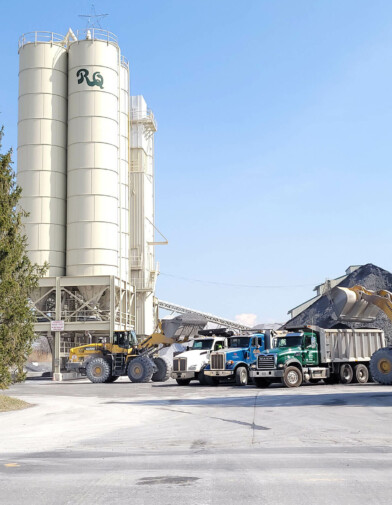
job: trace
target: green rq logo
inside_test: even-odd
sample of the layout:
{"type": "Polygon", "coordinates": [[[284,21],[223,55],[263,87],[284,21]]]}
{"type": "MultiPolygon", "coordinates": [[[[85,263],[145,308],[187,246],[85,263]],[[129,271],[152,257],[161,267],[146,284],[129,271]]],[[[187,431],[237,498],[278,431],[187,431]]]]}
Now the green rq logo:
{"type": "Polygon", "coordinates": [[[79,69],[76,74],[76,75],[78,79],[78,84],[81,84],[85,80],[88,86],[93,87],[93,86],[97,86],[103,89],[103,84],[104,80],[103,77],[99,71],[98,72],[94,72],[92,79],[89,78],[89,71],[86,69],[79,69]]]}

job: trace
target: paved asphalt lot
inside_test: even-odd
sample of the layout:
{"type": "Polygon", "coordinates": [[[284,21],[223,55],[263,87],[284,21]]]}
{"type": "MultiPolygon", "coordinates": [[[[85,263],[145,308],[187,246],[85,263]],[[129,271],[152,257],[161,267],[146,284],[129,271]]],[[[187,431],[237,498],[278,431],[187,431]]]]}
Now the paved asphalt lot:
{"type": "Polygon", "coordinates": [[[392,497],[392,387],[376,385],[313,385],[291,390],[276,386],[266,390],[259,390],[252,386],[241,388],[227,385],[213,388],[198,386],[178,387],[173,380],[166,383],[134,384],[122,377],[117,383],[97,385],[86,380],[58,383],[40,379],[13,386],[7,393],[36,405],[26,410],[0,414],[1,433],[0,446],[0,505],[113,504],[211,505],[248,503],[289,505],[303,503],[359,505],[391,504],[392,497]]]}

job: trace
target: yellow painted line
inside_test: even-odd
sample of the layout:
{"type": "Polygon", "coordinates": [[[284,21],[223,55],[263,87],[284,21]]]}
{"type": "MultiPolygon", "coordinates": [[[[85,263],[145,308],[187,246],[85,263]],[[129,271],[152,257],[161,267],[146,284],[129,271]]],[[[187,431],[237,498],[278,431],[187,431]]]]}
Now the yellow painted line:
{"type": "Polygon", "coordinates": [[[19,467],[20,465],[16,463],[8,463],[3,465],[6,467],[19,467]]]}

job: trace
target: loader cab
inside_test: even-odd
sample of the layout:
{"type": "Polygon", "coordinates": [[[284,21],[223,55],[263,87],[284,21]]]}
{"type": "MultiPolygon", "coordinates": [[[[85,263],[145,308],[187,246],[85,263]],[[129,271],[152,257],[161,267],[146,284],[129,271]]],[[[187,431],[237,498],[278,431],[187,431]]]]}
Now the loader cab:
{"type": "Polygon", "coordinates": [[[137,338],[135,333],[134,330],[130,330],[132,331],[118,331],[114,332],[113,337],[113,345],[116,345],[121,348],[125,349],[129,349],[137,345],[137,338]]]}

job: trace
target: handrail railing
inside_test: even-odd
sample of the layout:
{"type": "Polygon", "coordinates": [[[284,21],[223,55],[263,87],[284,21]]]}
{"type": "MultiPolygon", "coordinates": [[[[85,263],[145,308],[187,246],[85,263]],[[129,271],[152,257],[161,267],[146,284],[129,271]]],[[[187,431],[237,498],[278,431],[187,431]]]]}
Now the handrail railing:
{"type": "Polygon", "coordinates": [[[149,127],[150,131],[154,132],[157,131],[158,125],[157,127],[157,122],[153,113],[151,109],[147,108],[148,109],[142,109],[130,108],[130,118],[131,122],[139,121],[143,121],[144,124],[149,127]]]}
{"type": "Polygon", "coordinates": [[[145,119],[150,119],[154,121],[155,121],[155,118],[153,113],[151,109],[147,108],[140,109],[132,108],[131,111],[131,118],[132,120],[145,119]]]}
{"type": "Polygon", "coordinates": [[[121,55],[121,64],[128,69],[129,69],[129,61],[125,56],[121,55]]]}
{"type": "Polygon", "coordinates": [[[100,40],[105,41],[108,43],[112,43],[118,46],[118,38],[116,35],[109,31],[97,28],[87,28],[89,29],[77,30],[76,36],[80,40],[100,40]]]}
{"type": "Polygon", "coordinates": [[[46,31],[37,31],[33,32],[28,32],[22,35],[19,39],[19,49],[23,47],[24,45],[34,43],[38,43],[42,42],[55,44],[64,47],[67,45],[65,36],[57,33],[46,31]]]}

